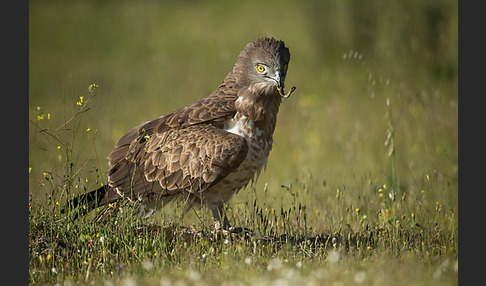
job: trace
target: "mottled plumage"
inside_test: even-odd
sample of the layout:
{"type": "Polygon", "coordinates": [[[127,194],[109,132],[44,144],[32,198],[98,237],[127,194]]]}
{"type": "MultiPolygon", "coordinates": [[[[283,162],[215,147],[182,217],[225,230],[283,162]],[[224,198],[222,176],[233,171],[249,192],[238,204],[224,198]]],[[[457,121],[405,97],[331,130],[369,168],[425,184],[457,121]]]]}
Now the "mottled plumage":
{"type": "MultiPolygon", "coordinates": [[[[273,143],[272,136],[275,128],[278,110],[283,96],[289,96],[283,94],[284,82],[290,57],[289,51],[284,42],[269,38],[260,38],[255,41],[247,44],[240,54],[234,67],[214,93],[203,99],[171,113],[135,127],[119,139],[109,157],[108,185],[73,200],[76,205],[82,200],[88,200],[88,209],[124,198],[138,201],[152,209],[178,195],[182,195],[190,206],[206,205],[212,210],[216,224],[220,226],[223,204],[229,201],[234,194],[256,178],[265,165],[273,143]]],[[[224,228],[230,227],[227,219],[224,215],[224,228]]]]}

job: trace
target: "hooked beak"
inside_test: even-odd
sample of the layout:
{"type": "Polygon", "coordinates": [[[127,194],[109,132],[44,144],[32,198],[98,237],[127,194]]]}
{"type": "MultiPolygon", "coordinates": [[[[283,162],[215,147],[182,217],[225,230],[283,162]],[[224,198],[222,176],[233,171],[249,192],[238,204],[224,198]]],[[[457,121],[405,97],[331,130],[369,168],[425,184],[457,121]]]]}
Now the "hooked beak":
{"type": "Polygon", "coordinates": [[[283,88],[284,84],[283,79],[281,76],[281,74],[278,70],[273,78],[272,76],[273,81],[274,80],[277,87],[278,88],[283,88]]]}

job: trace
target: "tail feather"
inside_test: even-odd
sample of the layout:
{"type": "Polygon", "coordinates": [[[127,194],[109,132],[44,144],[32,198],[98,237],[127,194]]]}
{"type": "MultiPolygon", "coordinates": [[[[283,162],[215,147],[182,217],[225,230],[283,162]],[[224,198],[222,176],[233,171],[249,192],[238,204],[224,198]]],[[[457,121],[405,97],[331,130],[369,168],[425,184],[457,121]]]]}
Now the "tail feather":
{"type": "Polygon", "coordinates": [[[109,197],[109,193],[110,187],[106,185],[97,189],[84,194],[78,196],[69,201],[68,201],[67,205],[65,209],[62,210],[61,213],[64,213],[66,208],[71,209],[75,209],[79,208],[80,210],[76,212],[75,219],[78,217],[78,213],[83,215],[87,213],[95,208],[111,202],[109,197]]]}

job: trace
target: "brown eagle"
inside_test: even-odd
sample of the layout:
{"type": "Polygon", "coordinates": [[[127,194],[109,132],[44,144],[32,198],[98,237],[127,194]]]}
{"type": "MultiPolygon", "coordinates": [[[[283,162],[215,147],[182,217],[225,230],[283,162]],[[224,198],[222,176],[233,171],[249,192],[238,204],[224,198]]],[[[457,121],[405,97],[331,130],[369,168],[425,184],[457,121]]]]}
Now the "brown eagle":
{"type": "Polygon", "coordinates": [[[108,157],[109,163],[108,184],[98,189],[71,200],[73,206],[85,205],[85,212],[97,207],[123,199],[141,202],[145,212],[152,212],[175,197],[182,196],[188,203],[185,212],[192,207],[207,206],[213,213],[216,228],[229,229],[229,222],[223,211],[223,204],[229,201],[235,193],[257,178],[261,170],[265,166],[273,141],[272,137],[276,124],[277,115],[282,98],[286,98],[294,91],[294,86],[287,95],[283,90],[290,57],[289,50],[282,41],[271,38],[264,37],[247,44],[241,52],[235,65],[217,89],[209,96],[164,116],[137,126],[121,137],[108,157]]]}

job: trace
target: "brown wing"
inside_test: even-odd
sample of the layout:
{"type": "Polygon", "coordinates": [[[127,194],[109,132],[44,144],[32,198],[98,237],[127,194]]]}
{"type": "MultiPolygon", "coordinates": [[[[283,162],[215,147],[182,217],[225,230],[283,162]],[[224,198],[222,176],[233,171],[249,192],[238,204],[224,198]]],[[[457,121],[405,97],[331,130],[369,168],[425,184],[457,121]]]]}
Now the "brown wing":
{"type": "Polygon", "coordinates": [[[223,126],[223,121],[232,117],[235,113],[234,102],[238,96],[232,84],[223,84],[215,93],[208,97],[165,116],[136,127],[120,138],[115,147],[108,157],[110,169],[109,174],[109,185],[125,195],[134,198],[141,196],[148,200],[157,199],[161,196],[174,195],[183,191],[192,192],[203,191],[217,182],[239,166],[246,156],[248,148],[246,139],[218,128],[223,126]]]}
{"type": "Polygon", "coordinates": [[[120,159],[128,150],[122,147],[128,147],[132,141],[141,136],[150,135],[156,130],[153,129],[157,128],[156,132],[160,134],[173,128],[181,128],[193,125],[208,123],[222,128],[222,122],[234,116],[236,112],[235,106],[235,102],[238,97],[238,92],[233,81],[229,81],[229,83],[224,83],[211,95],[201,100],[187,106],[167,115],[142,124],[133,128],[119,139],[115,146],[115,148],[108,157],[110,167],[120,159]]]}
{"type": "Polygon", "coordinates": [[[235,106],[235,102],[238,97],[238,91],[235,83],[228,79],[225,83],[221,84],[217,91],[211,95],[199,101],[178,110],[161,118],[159,123],[157,125],[156,133],[161,133],[165,132],[171,128],[178,128],[205,123],[209,123],[219,127],[223,127],[222,123],[226,120],[234,116],[236,112],[235,106]]]}
{"type": "Polygon", "coordinates": [[[211,125],[196,125],[180,129],[176,129],[160,134],[154,134],[150,137],[141,137],[133,141],[125,158],[116,163],[110,171],[109,178],[109,185],[121,191],[125,196],[134,197],[141,196],[149,200],[184,192],[195,193],[203,191],[219,181],[237,168],[246,157],[248,145],[244,138],[217,128],[211,125]]]}

